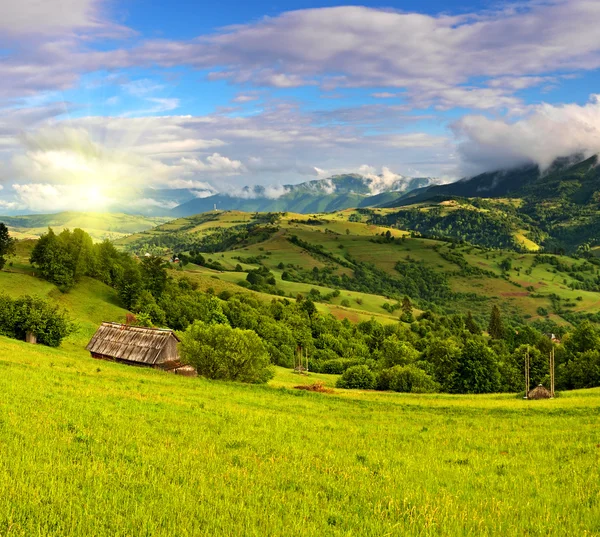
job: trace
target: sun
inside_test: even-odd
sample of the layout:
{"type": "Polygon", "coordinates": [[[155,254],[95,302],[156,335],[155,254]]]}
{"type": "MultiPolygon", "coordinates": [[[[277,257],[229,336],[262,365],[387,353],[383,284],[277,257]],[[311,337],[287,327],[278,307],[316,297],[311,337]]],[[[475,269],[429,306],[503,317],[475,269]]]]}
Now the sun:
{"type": "Polygon", "coordinates": [[[87,185],[82,188],[81,197],[82,204],[87,211],[93,209],[96,211],[101,210],[105,206],[107,201],[100,187],[93,185],[87,185]]]}

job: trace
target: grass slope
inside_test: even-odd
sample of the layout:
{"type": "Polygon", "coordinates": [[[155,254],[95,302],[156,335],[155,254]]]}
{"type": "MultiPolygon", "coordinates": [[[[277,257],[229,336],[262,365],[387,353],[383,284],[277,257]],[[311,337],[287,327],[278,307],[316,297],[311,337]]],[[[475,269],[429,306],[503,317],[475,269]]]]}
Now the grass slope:
{"type": "Polygon", "coordinates": [[[166,217],[154,217],[113,213],[96,213],[63,212],[55,214],[47,214],[5,217],[0,215],[0,222],[4,222],[8,227],[13,237],[21,239],[35,238],[46,232],[50,226],[58,233],[64,229],[81,228],[90,234],[94,240],[99,241],[106,239],[113,240],[154,227],[168,220],[166,217]]]}
{"type": "MultiPolygon", "coordinates": [[[[493,304],[499,305],[506,314],[540,318],[539,309],[547,310],[551,319],[562,323],[567,322],[561,316],[565,311],[594,313],[600,311],[600,295],[596,292],[569,289],[569,284],[577,282],[570,274],[557,272],[550,264],[534,265],[536,244],[528,240],[523,231],[516,232],[515,238],[528,246],[529,253],[488,249],[466,245],[451,246],[448,242],[410,236],[407,231],[350,220],[359,217],[355,210],[346,210],[335,213],[308,215],[288,213],[278,223],[279,231],[265,241],[232,250],[204,254],[207,259],[221,263],[223,272],[188,266],[187,274],[203,274],[212,280],[206,287],[235,290],[235,283],[245,278],[246,274],[233,271],[238,263],[244,270],[256,268],[257,264],[241,262],[238,258],[257,258],[275,274],[278,286],[290,297],[317,288],[325,295],[330,289],[316,285],[281,280],[281,273],[290,265],[310,270],[316,267],[320,270],[327,266],[327,261],[290,242],[289,238],[294,235],[311,244],[323,246],[324,251],[341,259],[347,253],[359,261],[370,263],[394,277],[400,277],[395,268],[396,263],[411,260],[423,262],[430,268],[448,275],[452,290],[459,293],[473,293],[477,300],[467,297],[453,302],[452,306],[461,312],[472,311],[484,322],[493,304]],[[468,268],[489,273],[472,274],[449,259],[449,255],[463,258],[468,268]],[[404,237],[402,241],[374,242],[378,235],[388,231],[397,239],[404,237]],[[559,310],[553,309],[552,295],[558,296],[567,306],[559,310]],[[508,258],[514,267],[504,274],[500,268],[500,263],[508,258]],[[308,218],[321,220],[321,225],[307,224],[308,218]],[[285,269],[278,268],[282,262],[285,269]],[[215,284],[220,279],[224,284],[215,284]]],[[[116,243],[123,247],[134,249],[155,238],[168,237],[174,233],[199,239],[212,233],[215,228],[225,228],[250,222],[253,215],[233,211],[199,215],[174,221],[143,233],[132,235],[116,243]]],[[[365,293],[342,291],[341,296],[319,306],[329,308],[336,315],[343,311],[339,307],[342,300],[348,299],[352,309],[362,312],[362,316],[373,314],[398,320],[400,311],[391,316],[381,307],[387,302],[393,303],[389,298],[365,293]]],[[[576,268],[585,262],[562,256],[553,256],[562,263],[576,268]]],[[[497,205],[518,206],[518,200],[497,200],[497,205]]],[[[337,265],[335,274],[353,274],[349,269],[337,265]]],[[[454,203],[444,204],[444,211],[452,212],[459,206],[454,203]]],[[[372,211],[384,217],[394,210],[378,209],[372,211]]],[[[598,270],[582,274],[587,278],[596,278],[598,270]]]]}
{"type": "Polygon", "coordinates": [[[523,401],[510,396],[417,396],[363,392],[315,394],[288,389],[296,382],[290,372],[279,371],[271,386],[246,386],[179,377],[161,372],[96,361],[81,350],[34,347],[0,337],[0,534],[4,537],[43,535],[115,537],[136,535],[169,536],[235,535],[276,536],[301,535],[478,535],[595,535],[600,531],[599,434],[596,424],[600,390],[574,392],[552,401],[523,401]]]}

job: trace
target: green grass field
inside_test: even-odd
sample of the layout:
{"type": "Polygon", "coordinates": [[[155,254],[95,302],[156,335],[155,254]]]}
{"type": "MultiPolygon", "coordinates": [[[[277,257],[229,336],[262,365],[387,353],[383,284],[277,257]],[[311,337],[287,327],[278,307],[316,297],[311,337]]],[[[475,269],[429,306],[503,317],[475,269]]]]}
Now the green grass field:
{"type": "Polygon", "coordinates": [[[51,536],[350,535],[507,535],[597,535],[600,530],[600,432],[597,426],[600,390],[572,392],[550,401],[522,401],[511,395],[479,396],[420,396],[367,392],[305,393],[292,386],[323,379],[330,386],[334,379],[325,375],[302,377],[279,368],[269,387],[207,381],[92,360],[80,346],[49,350],[0,337],[0,536],[51,536]]]}
{"type": "MultiPolygon", "coordinates": [[[[261,536],[315,535],[352,536],[413,535],[591,536],[600,534],[600,389],[568,392],[551,401],[524,401],[513,394],[482,396],[416,395],[334,389],[336,376],[319,374],[299,375],[280,367],[267,386],[217,382],[94,360],[83,348],[102,320],[122,321],[125,314],[112,289],[86,277],[68,295],[26,273],[28,245],[21,243],[13,272],[0,271],[0,289],[14,297],[31,292],[65,306],[80,328],[56,350],[0,337],[0,537],[93,536],[99,537],[236,535],[261,536]],[[294,386],[323,382],[334,393],[309,393],[294,386]]],[[[172,276],[186,275],[217,291],[241,288],[206,272],[172,272],[172,276]]],[[[348,308],[345,313],[370,318],[369,314],[348,308]]],[[[337,309],[334,304],[318,304],[319,308],[337,309]]],[[[266,301],[272,296],[255,293],[266,301]]]]}

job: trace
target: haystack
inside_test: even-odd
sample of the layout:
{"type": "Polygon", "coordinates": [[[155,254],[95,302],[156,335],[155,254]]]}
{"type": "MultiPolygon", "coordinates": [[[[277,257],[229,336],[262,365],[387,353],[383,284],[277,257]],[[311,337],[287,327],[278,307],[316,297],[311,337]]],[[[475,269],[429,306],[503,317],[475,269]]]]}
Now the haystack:
{"type": "Polygon", "coordinates": [[[540,383],[537,387],[529,391],[528,395],[528,399],[548,399],[552,397],[551,392],[547,389],[540,383]]]}

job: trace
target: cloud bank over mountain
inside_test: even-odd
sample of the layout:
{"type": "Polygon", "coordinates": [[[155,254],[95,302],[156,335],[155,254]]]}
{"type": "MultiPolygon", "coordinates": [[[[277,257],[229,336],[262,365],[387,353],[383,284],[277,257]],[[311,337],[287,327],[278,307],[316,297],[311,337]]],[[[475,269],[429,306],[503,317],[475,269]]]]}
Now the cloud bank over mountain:
{"type": "Polygon", "coordinates": [[[579,154],[585,157],[600,153],[600,95],[592,95],[590,101],[583,106],[575,104],[557,105],[542,104],[534,107],[521,119],[512,122],[502,119],[491,119],[484,116],[468,116],[455,123],[454,129],[460,141],[458,148],[466,175],[497,169],[504,169],[534,163],[545,171],[558,157],[568,157],[579,154]]]}

